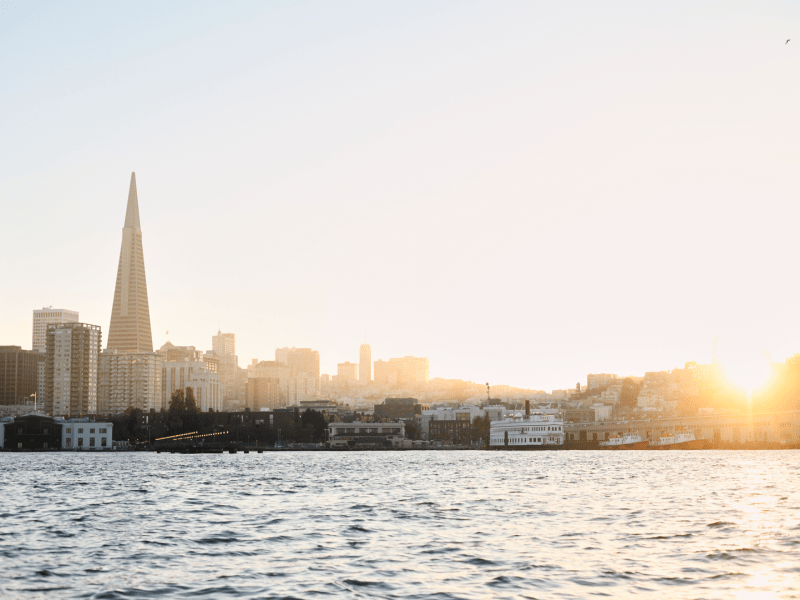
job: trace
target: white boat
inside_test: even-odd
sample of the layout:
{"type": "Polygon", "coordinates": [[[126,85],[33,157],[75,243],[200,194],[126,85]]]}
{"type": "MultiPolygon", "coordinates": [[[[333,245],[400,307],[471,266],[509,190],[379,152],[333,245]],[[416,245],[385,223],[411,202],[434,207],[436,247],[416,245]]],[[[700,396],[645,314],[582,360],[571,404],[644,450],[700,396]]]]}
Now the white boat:
{"type": "Polygon", "coordinates": [[[705,447],[706,440],[698,440],[693,432],[683,428],[673,432],[663,431],[659,438],[650,443],[650,449],[699,449],[705,447]]]}
{"type": "Polygon", "coordinates": [[[529,402],[526,401],[525,413],[508,417],[502,420],[492,422],[490,426],[490,448],[517,449],[553,449],[564,446],[565,439],[563,417],[559,415],[545,414],[535,412],[531,414],[529,402]]]}
{"type": "Polygon", "coordinates": [[[600,442],[600,447],[604,449],[618,449],[622,450],[631,449],[644,449],[648,447],[648,442],[642,439],[639,433],[632,432],[624,433],[617,432],[604,441],[600,442]]]}

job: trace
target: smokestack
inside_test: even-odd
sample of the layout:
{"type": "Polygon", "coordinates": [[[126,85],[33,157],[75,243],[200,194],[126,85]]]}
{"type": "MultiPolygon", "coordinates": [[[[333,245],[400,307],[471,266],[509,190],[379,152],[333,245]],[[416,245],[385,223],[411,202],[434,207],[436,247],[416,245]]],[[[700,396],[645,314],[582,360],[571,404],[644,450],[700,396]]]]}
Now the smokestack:
{"type": "Polygon", "coordinates": [[[530,416],[530,400],[526,400],[525,403],[525,416],[528,417],[530,416]]]}

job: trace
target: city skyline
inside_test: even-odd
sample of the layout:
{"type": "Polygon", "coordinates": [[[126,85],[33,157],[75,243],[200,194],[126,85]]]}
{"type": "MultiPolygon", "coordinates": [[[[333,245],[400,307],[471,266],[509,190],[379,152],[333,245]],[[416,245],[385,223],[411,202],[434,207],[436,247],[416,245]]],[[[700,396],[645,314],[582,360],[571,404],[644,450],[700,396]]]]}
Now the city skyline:
{"type": "Polygon", "coordinates": [[[505,5],[499,14],[480,4],[441,4],[433,8],[333,6],[311,23],[298,8],[242,4],[226,14],[226,24],[269,31],[246,48],[211,11],[197,10],[183,29],[184,10],[168,6],[162,15],[170,34],[134,9],[17,7],[0,18],[0,49],[20,63],[0,62],[8,86],[1,96],[0,198],[12,198],[0,225],[3,274],[1,333],[3,343],[29,347],[31,310],[47,306],[76,310],[84,322],[107,327],[119,239],[119,208],[131,170],[139,175],[154,348],[167,341],[208,350],[215,331],[235,332],[240,365],[271,358],[276,347],[314,348],[320,352],[322,373],[335,374],[338,362],[358,362],[362,331],[368,330],[373,360],[412,355],[430,358],[433,377],[486,381],[536,389],[565,389],[594,371],[633,374],[710,362],[714,336],[736,337],[779,362],[799,350],[800,325],[794,315],[792,223],[798,198],[796,183],[799,85],[794,75],[800,56],[783,31],[800,21],[800,9],[744,3],[698,15],[688,3],[626,11],[624,3],[580,10],[505,5]],[[77,32],[86,42],[59,53],[66,31],[77,32]],[[214,34],[213,50],[192,34],[199,27],[214,34]],[[207,73],[225,80],[224,92],[206,88],[207,73]],[[146,49],[131,42],[133,35],[151,40],[146,49]],[[597,35],[617,41],[597,49],[597,35]],[[147,102],[159,92],[166,101],[156,106],[147,102]]]}

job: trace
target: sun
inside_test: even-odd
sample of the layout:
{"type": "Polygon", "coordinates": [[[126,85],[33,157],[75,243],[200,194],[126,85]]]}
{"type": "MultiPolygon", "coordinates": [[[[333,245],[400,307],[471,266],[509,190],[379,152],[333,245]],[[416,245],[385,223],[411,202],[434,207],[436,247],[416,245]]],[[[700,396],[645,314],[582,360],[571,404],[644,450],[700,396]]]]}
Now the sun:
{"type": "Polygon", "coordinates": [[[720,339],[717,348],[717,358],[727,378],[733,385],[742,388],[750,394],[762,387],[768,382],[771,374],[771,366],[768,354],[758,349],[757,346],[745,340],[725,337],[720,339]]]}

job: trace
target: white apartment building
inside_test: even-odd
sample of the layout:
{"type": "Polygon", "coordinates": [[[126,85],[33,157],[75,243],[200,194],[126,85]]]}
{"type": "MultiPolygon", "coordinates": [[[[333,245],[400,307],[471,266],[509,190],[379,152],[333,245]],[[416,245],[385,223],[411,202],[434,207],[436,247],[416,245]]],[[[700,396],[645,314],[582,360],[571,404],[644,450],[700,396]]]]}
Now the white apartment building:
{"type": "Polygon", "coordinates": [[[45,411],[53,416],[81,416],[95,413],[97,408],[98,390],[98,366],[101,343],[101,331],[99,326],[79,323],[48,324],[46,359],[45,388],[45,411]]]}
{"type": "MultiPolygon", "coordinates": [[[[65,309],[54,309],[51,307],[45,307],[40,310],[33,310],[32,349],[42,353],[46,352],[46,337],[48,324],[57,324],[73,322],[79,322],[79,312],[65,309]]],[[[38,402],[43,403],[45,396],[45,362],[43,361],[38,364],[38,374],[37,396],[38,402]]]]}
{"type": "Polygon", "coordinates": [[[157,353],[135,353],[121,352],[108,348],[99,356],[99,375],[98,414],[118,414],[130,408],[136,408],[146,411],[153,409],[157,411],[162,408],[162,388],[161,384],[163,357],[157,353]]]}
{"type": "Polygon", "coordinates": [[[113,444],[112,429],[114,424],[110,423],[89,422],[88,419],[71,419],[63,421],[61,449],[92,450],[112,449],[113,444]]]}
{"type": "Polygon", "coordinates": [[[163,362],[161,381],[162,392],[161,397],[161,408],[168,410],[172,392],[179,389],[193,388],[196,402],[199,409],[203,412],[207,412],[211,409],[221,412],[223,404],[223,389],[219,373],[210,371],[203,360],[196,361],[185,360],[163,362]]]}

